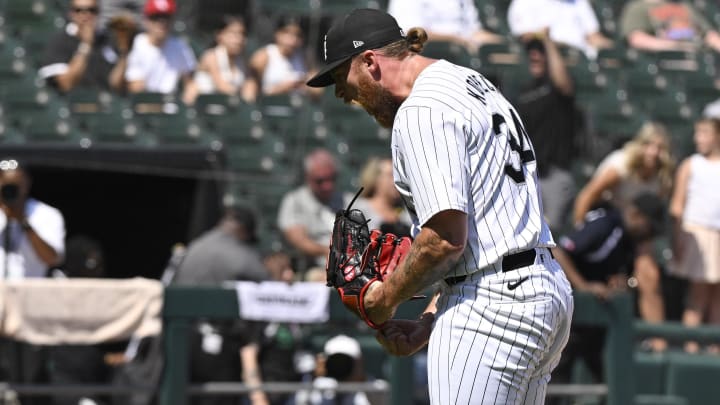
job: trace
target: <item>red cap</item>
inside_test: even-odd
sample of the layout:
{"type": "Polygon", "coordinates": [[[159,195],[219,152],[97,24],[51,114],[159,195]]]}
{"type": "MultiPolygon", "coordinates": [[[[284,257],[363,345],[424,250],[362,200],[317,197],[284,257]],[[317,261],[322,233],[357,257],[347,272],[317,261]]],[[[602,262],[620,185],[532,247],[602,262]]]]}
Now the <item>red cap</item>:
{"type": "Polygon", "coordinates": [[[145,4],[144,11],[144,15],[149,16],[159,14],[174,14],[176,10],[176,5],[175,0],[148,0],[145,4]]]}

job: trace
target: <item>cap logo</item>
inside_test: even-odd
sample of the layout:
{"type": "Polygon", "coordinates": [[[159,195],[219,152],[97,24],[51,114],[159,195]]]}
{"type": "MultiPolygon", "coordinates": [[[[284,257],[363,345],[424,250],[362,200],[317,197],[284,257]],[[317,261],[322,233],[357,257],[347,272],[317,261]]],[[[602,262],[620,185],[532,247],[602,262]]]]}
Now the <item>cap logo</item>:
{"type": "Polygon", "coordinates": [[[324,36],[323,46],[324,60],[327,61],[327,35],[324,36]]]}
{"type": "Polygon", "coordinates": [[[364,43],[363,41],[353,41],[353,44],[354,48],[357,48],[365,44],[364,43]]]}

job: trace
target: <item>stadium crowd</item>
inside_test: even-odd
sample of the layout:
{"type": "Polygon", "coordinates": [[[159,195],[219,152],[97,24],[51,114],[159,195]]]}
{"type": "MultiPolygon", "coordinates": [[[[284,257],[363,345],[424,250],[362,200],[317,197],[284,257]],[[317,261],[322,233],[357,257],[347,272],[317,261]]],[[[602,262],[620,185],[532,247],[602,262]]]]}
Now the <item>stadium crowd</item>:
{"type": "MultiPolygon", "coordinates": [[[[546,218],[559,245],[554,251],[575,289],[606,299],[619,291],[631,291],[637,300],[637,318],[648,322],[681,321],[685,326],[720,325],[720,81],[716,67],[720,54],[720,3],[711,1],[499,0],[407,1],[360,2],[389,10],[404,29],[422,25],[429,33],[426,54],[473,66],[511,98],[535,147],[546,218]]],[[[247,1],[242,13],[226,12],[230,2],[78,0],[42,2],[58,11],[65,24],[44,38],[45,51],[34,50],[32,82],[72,106],[69,119],[95,142],[118,142],[99,135],[120,113],[98,107],[97,94],[105,93],[131,107],[142,128],[119,136],[124,143],[143,144],[145,135],[160,149],[166,136],[192,143],[212,129],[227,152],[227,171],[241,179],[227,184],[221,219],[192,241],[176,235],[181,247],[169,260],[162,280],[165,285],[220,285],[227,281],[325,282],[324,264],[335,211],[346,206],[359,186],[365,188],[357,205],[372,219],[371,227],[407,236],[412,226],[393,184],[388,137],[362,114],[343,115],[332,93],[304,85],[323,55],[320,34],[331,19],[348,11],[348,7],[275,8],[283,1],[247,1]],[[199,6],[213,11],[203,23],[192,15],[199,6]],[[279,185],[280,191],[266,196],[263,186],[279,185]],[[209,111],[220,104],[237,114],[209,111]],[[196,134],[189,129],[205,118],[196,134]],[[274,161],[262,161],[271,150],[274,161]],[[176,125],[163,126],[168,116],[176,125]]],[[[253,387],[265,381],[301,381],[338,376],[337,381],[371,378],[352,368],[361,357],[357,343],[345,337],[327,342],[322,352],[307,353],[308,328],[294,323],[202,321],[193,329],[191,378],[195,381],[241,381],[253,387]],[[318,367],[297,367],[300,355],[308,355],[318,367]]],[[[0,275],[6,280],[40,277],[106,277],[102,245],[91,236],[66,233],[64,216],[52,203],[32,198],[31,165],[2,153],[3,143],[32,142],[33,120],[7,106],[3,119],[18,131],[16,139],[6,130],[0,138],[0,275]]],[[[0,381],[64,384],[109,382],[124,368],[131,343],[43,348],[3,339],[1,351],[23,355],[0,357],[0,381]]],[[[603,330],[574,330],[566,359],[584,358],[596,379],[602,381],[603,330]]],[[[326,399],[306,393],[296,396],[271,395],[257,389],[244,398],[251,404],[325,404],[326,399]]],[[[659,337],[642,342],[643,351],[682,350],[704,356],[720,354],[720,346],[686,342],[678,349],[659,337]]],[[[113,398],[87,397],[21,398],[22,404],[109,404],[113,398]]],[[[30,44],[25,29],[4,27],[7,36],[30,44]]],[[[560,365],[556,381],[569,381],[568,365],[560,365]]],[[[10,86],[1,92],[3,101],[12,97],[10,86]]],[[[351,403],[369,403],[366,397],[351,403]]]]}

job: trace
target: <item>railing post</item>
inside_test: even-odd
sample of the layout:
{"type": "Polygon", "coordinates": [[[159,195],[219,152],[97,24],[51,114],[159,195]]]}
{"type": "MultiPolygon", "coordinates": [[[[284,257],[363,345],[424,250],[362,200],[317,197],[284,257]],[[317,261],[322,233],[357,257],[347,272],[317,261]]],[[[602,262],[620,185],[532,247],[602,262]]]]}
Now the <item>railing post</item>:
{"type": "Polygon", "coordinates": [[[607,328],[606,353],[607,354],[605,371],[608,388],[608,405],[629,405],[635,402],[634,353],[633,321],[633,306],[631,294],[620,294],[611,299],[608,306],[610,318],[610,323],[607,328]]]}
{"type": "Polygon", "coordinates": [[[189,336],[189,328],[190,322],[185,318],[170,318],[165,320],[164,343],[164,354],[165,364],[160,391],[160,405],[187,405],[187,395],[186,393],[189,380],[189,346],[188,342],[189,336]]]}
{"type": "Polygon", "coordinates": [[[390,363],[391,368],[390,375],[391,399],[391,405],[409,405],[413,403],[414,383],[413,357],[404,357],[390,356],[390,363]]]}

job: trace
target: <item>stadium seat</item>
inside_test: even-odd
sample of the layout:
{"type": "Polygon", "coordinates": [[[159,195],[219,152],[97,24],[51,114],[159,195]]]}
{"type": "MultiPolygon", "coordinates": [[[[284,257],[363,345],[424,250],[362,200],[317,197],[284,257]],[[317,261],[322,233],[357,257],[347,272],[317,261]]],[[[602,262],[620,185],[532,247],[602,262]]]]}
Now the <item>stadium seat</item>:
{"type": "MultiPolygon", "coordinates": [[[[604,143],[611,149],[619,147],[626,141],[636,135],[637,131],[647,119],[643,111],[630,102],[608,92],[603,98],[596,100],[587,109],[589,121],[589,126],[604,143]]],[[[617,91],[622,93],[622,89],[617,91]]]]}
{"type": "Polygon", "coordinates": [[[667,374],[667,393],[675,396],[687,398],[689,405],[705,405],[716,402],[712,398],[720,398],[720,384],[717,383],[717,378],[720,374],[720,358],[716,356],[711,356],[695,355],[683,353],[670,353],[667,374]]]}
{"type": "Polygon", "coordinates": [[[103,112],[74,115],[79,127],[90,135],[94,142],[101,144],[128,144],[155,145],[157,142],[152,135],[144,131],[142,127],[133,121],[131,116],[124,116],[119,112],[111,111],[109,112],[103,112]]]}
{"type": "Polygon", "coordinates": [[[232,171],[242,175],[263,175],[267,176],[279,171],[285,170],[287,166],[287,151],[281,139],[267,138],[263,141],[256,144],[239,144],[229,145],[225,148],[227,161],[227,167],[232,171]]]}
{"type": "MultiPolygon", "coordinates": [[[[479,48],[480,65],[479,68],[485,70],[490,69],[498,71],[509,67],[512,68],[518,66],[526,66],[524,50],[516,42],[509,42],[511,43],[485,44],[479,48]]],[[[475,66],[469,66],[477,69],[479,69],[475,66]]]]}
{"type": "Polygon", "coordinates": [[[4,0],[3,9],[6,21],[18,35],[29,31],[46,29],[49,27],[60,28],[64,23],[64,19],[52,0],[4,0]]]}
{"type": "Polygon", "coordinates": [[[50,39],[54,36],[58,29],[54,27],[51,26],[47,27],[40,27],[30,30],[26,30],[21,33],[21,38],[24,48],[32,51],[27,54],[28,61],[35,67],[40,68],[43,64],[43,59],[45,56],[45,49],[50,39]]]}
{"type": "Polygon", "coordinates": [[[100,90],[90,87],[76,87],[65,95],[66,102],[72,113],[80,115],[84,114],[106,112],[111,110],[120,111],[127,105],[120,97],[114,95],[108,91],[100,90]]]}
{"type": "Polygon", "coordinates": [[[15,128],[10,125],[4,118],[0,118],[0,144],[7,144],[5,145],[14,144],[23,144],[25,141],[25,136],[19,131],[15,128]]]}
{"type": "Polygon", "coordinates": [[[429,41],[424,46],[422,54],[428,57],[438,59],[445,59],[453,63],[475,68],[479,67],[479,60],[471,55],[465,47],[459,44],[448,41],[429,41]]]}
{"type": "Polygon", "coordinates": [[[578,65],[568,71],[573,78],[576,94],[576,99],[579,104],[586,105],[591,103],[596,100],[606,96],[606,92],[613,91],[608,86],[608,78],[606,74],[600,71],[599,65],[596,62],[584,65],[578,65]]]}
{"type": "Polygon", "coordinates": [[[52,89],[46,88],[40,80],[33,77],[24,77],[18,80],[4,83],[0,88],[0,98],[6,110],[6,115],[11,116],[15,119],[19,119],[22,114],[26,111],[33,112],[31,111],[45,110],[50,106],[56,104],[62,104],[62,100],[60,100],[52,89]]]}
{"type": "Polygon", "coordinates": [[[134,113],[139,116],[146,116],[170,114],[177,114],[182,107],[181,103],[174,94],[170,94],[151,92],[140,92],[138,93],[134,93],[129,96],[129,101],[134,113]]]}
{"type": "Polygon", "coordinates": [[[234,114],[241,110],[245,110],[250,107],[243,99],[236,95],[229,95],[221,93],[214,93],[210,94],[202,94],[198,95],[193,106],[201,117],[209,117],[234,114]]]}
{"type": "Polygon", "coordinates": [[[181,107],[176,114],[153,114],[148,117],[140,117],[140,121],[144,126],[145,129],[155,135],[160,144],[191,145],[207,145],[213,148],[218,148],[222,146],[219,137],[203,125],[201,121],[194,118],[185,108],[181,107]]]}
{"type": "Polygon", "coordinates": [[[31,76],[34,72],[34,70],[26,58],[26,51],[20,42],[10,38],[5,40],[0,49],[0,83],[12,81],[31,76]]]}
{"type": "Polygon", "coordinates": [[[68,114],[56,111],[48,110],[40,110],[38,111],[27,111],[23,112],[22,116],[18,121],[18,128],[22,131],[25,136],[27,141],[31,142],[44,143],[48,142],[52,143],[77,144],[86,147],[90,147],[90,139],[85,133],[81,132],[69,118],[68,114]]]}
{"type": "Polygon", "coordinates": [[[249,143],[261,141],[270,134],[265,127],[262,115],[258,112],[250,110],[239,110],[234,113],[209,117],[200,118],[206,127],[216,133],[226,144],[245,143],[249,143]]]}
{"type": "Polygon", "coordinates": [[[640,104],[645,105],[654,98],[664,96],[667,91],[670,91],[668,80],[664,75],[658,73],[658,67],[654,64],[649,64],[639,67],[626,70],[622,73],[622,77],[623,83],[633,99],[638,101],[640,104]]]}
{"type": "Polygon", "coordinates": [[[694,106],[696,111],[701,111],[704,106],[720,97],[720,79],[714,77],[702,69],[694,72],[687,72],[682,79],[682,83],[684,90],[687,95],[687,102],[694,106]]]}

